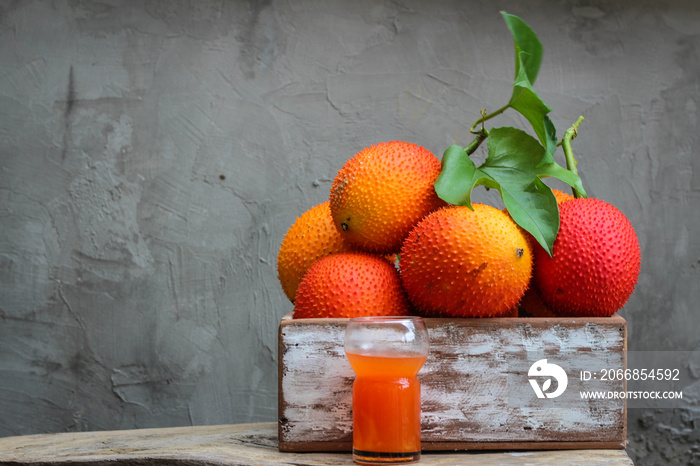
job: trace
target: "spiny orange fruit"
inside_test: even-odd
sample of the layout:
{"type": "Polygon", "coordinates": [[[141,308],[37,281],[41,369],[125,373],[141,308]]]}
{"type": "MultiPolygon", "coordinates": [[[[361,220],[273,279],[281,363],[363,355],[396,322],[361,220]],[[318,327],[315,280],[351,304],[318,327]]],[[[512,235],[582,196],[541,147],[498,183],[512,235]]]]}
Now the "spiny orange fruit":
{"type": "Polygon", "coordinates": [[[560,228],[553,247],[552,258],[542,249],[535,249],[534,282],[546,304],[558,314],[570,316],[610,316],[619,310],[628,300],[636,285],[640,269],[641,253],[637,237],[631,224],[625,215],[612,205],[602,200],[590,198],[576,198],[560,204],[560,228]]]}
{"type": "Polygon", "coordinates": [[[278,276],[284,292],[290,301],[294,302],[299,283],[306,272],[318,259],[332,253],[347,251],[352,249],[351,245],[344,240],[332,222],[329,202],[327,201],[310,209],[297,218],[286,234],[281,244],[278,254],[277,264],[278,276]]]}
{"type": "Polygon", "coordinates": [[[391,263],[381,256],[360,252],[345,252],[326,256],[318,260],[308,271],[300,283],[294,309],[294,318],[348,318],[365,316],[409,315],[409,303],[402,288],[398,272],[391,263]]]}
{"type": "Polygon", "coordinates": [[[572,195],[557,189],[552,189],[552,191],[556,198],[557,202],[557,204],[561,204],[563,202],[574,198],[572,195]]]}
{"type": "Polygon", "coordinates": [[[416,225],[404,242],[400,256],[401,278],[410,301],[419,310],[431,315],[459,317],[487,317],[503,315],[514,308],[526,290],[531,275],[532,259],[530,247],[522,231],[506,213],[489,205],[475,204],[473,210],[463,206],[449,206],[432,213],[416,225]]]}
{"type": "Polygon", "coordinates": [[[433,185],[441,170],[440,161],[428,150],[415,144],[394,141],[380,143],[364,149],[347,161],[339,171],[332,184],[330,195],[331,211],[334,223],[348,241],[365,251],[384,254],[397,252],[412,227],[427,214],[446,204],[437,195],[433,185]]]}

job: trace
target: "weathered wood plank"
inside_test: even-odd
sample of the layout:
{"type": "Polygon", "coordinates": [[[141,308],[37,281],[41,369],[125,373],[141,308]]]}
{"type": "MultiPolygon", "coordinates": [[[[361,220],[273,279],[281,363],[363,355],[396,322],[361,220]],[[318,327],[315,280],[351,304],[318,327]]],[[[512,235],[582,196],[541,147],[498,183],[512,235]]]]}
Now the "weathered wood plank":
{"type": "MultiPolygon", "coordinates": [[[[208,426],[97,432],[50,434],[0,438],[0,463],[5,464],[36,466],[57,466],[71,464],[79,464],[83,466],[130,465],[166,465],[197,466],[212,465],[352,465],[352,456],[347,453],[284,453],[278,451],[278,447],[275,422],[251,424],[208,426]]],[[[537,465],[581,464],[592,465],[628,466],[633,464],[624,450],[578,450],[572,451],[500,452],[464,452],[460,453],[448,452],[422,455],[421,464],[448,465],[478,465],[489,464],[516,465],[520,464],[537,465]]]]}
{"type": "MultiPolygon", "coordinates": [[[[626,345],[626,321],[617,315],[609,318],[510,318],[488,319],[425,319],[431,341],[431,353],[419,375],[422,386],[422,439],[426,449],[439,450],[459,448],[470,449],[507,448],[513,444],[521,448],[575,448],[579,447],[624,448],[626,433],[626,407],[623,400],[598,400],[594,403],[556,403],[551,399],[540,405],[525,398],[536,398],[526,379],[528,368],[541,357],[555,360],[573,374],[580,368],[623,368],[626,345]]],[[[347,450],[351,448],[352,434],[351,396],[354,374],[343,353],[343,336],[347,319],[292,319],[291,314],[282,319],[279,332],[279,436],[281,450],[347,450]]],[[[624,382],[596,383],[599,388],[618,391],[624,389],[624,382]]],[[[569,390],[573,393],[586,388],[581,380],[569,376],[569,390]]]]}

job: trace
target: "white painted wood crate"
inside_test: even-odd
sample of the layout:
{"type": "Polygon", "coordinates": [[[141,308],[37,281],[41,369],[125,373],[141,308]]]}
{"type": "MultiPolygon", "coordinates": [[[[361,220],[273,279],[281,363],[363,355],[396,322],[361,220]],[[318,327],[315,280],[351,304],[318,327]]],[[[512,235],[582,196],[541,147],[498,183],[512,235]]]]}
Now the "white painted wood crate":
{"type": "MultiPolygon", "coordinates": [[[[528,367],[542,357],[567,369],[568,381],[566,392],[571,400],[582,390],[592,388],[607,391],[623,391],[626,386],[624,381],[581,381],[580,370],[625,369],[626,321],[617,315],[608,318],[528,318],[518,317],[471,319],[425,318],[430,338],[430,354],[419,374],[422,389],[421,402],[422,445],[424,450],[499,449],[559,449],[624,448],[626,441],[626,404],[624,399],[566,401],[556,404],[554,399],[537,399],[527,379],[528,367]]],[[[293,319],[291,312],[282,319],[279,329],[279,450],[284,451],[350,451],[352,444],[352,383],[355,375],[344,354],[343,339],[347,319],[293,319]]]]}

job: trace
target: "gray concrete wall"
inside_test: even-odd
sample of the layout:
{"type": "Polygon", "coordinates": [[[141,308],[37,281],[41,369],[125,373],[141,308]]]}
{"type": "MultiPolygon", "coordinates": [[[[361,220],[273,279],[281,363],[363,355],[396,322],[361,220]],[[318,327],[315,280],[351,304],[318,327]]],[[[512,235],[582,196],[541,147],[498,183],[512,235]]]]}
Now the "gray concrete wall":
{"type": "MultiPolygon", "coordinates": [[[[284,234],[299,213],[327,198],[331,180],[342,163],[361,148],[379,141],[401,139],[421,144],[439,155],[452,143],[469,143],[468,128],[483,107],[494,110],[509,98],[512,79],[512,44],[498,11],[504,9],[525,18],[545,45],[545,59],[536,87],[550,107],[560,135],[581,113],[586,118],[574,145],[588,192],[623,209],[637,229],[644,257],[638,288],[623,313],[629,323],[630,349],[699,350],[700,218],[697,205],[700,197],[700,3],[688,1],[486,1],[118,1],[0,1],[0,435],[272,420],[276,418],[276,330],[280,317],[291,310],[276,279],[276,253],[284,234]]],[[[641,465],[699,459],[697,389],[684,409],[629,413],[630,452],[641,465]]],[[[505,115],[496,125],[521,124],[513,115],[505,115]]]]}

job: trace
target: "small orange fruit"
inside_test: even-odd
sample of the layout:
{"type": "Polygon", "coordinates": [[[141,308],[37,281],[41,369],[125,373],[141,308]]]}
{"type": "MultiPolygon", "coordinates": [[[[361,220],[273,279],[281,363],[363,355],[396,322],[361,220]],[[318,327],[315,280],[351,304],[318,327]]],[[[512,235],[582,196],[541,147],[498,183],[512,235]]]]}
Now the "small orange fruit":
{"type": "Polygon", "coordinates": [[[344,164],[333,181],[330,194],[331,211],[334,223],[348,241],[365,251],[383,254],[395,253],[400,249],[402,242],[413,226],[427,214],[446,204],[437,195],[433,185],[441,170],[440,161],[428,150],[417,145],[404,142],[395,141],[380,143],[362,150],[344,164]]]}
{"type": "Polygon", "coordinates": [[[308,271],[302,280],[298,288],[294,311],[294,318],[347,318],[367,316],[409,315],[409,305],[396,268],[391,263],[381,256],[360,252],[345,252],[326,256],[318,260],[308,271]]]}
{"type": "Polygon", "coordinates": [[[329,202],[327,201],[310,209],[297,218],[286,234],[282,242],[278,253],[277,264],[278,276],[284,292],[290,301],[294,302],[299,283],[306,272],[318,259],[332,253],[347,251],[352,249],[351,245],[344,240],[334,225],[331,218],[329,202]]]}
{"type": "Polygon", "coordinates": [[[573,195],[567,193],[557,189],[552,189],[552,191],[556,198],[557,202],[558,205],[567,200],[574,199],[573,195]]]}
{"type": "Polygon", "coordinates": [[[458,317],[487,317],[503,315],[514,308],[525,292],[531,275],[532,259],[530,247],[522,231],[506,213],[489,205],[475,204],[473,210],[463,206],[451,206],[443,208],[425,217],[410,233],[402,246],[400,264],[402,281],[410,301],[419,310],[431,315],[458,317]]]}

